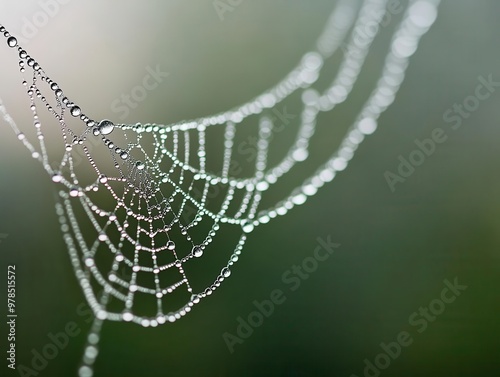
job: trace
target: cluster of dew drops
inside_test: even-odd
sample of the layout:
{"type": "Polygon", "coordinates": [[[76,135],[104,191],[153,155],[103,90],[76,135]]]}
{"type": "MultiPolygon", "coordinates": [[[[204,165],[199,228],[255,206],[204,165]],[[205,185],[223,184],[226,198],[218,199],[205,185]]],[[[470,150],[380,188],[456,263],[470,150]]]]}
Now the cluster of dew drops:
{"type": "MultiPolygon", "coordinates": [[[[50,88],[54,93],[56,97],[61,98],[61,102],[69,108],[70,114],[74,117],[78,117],[87,124],[88,127],[92,127],[92,132],[94,136],[105,135],[111,134],[115,126],[110,120],[103,120],[98,123],[86,116],[78,106],[71,102],[64,95],[63,91],[59,88],[58,84],[48,77],[43,74],[42,79],[46,81],[50,88]]],[[[18,48],[20,60],[19,64],[21,72],[25,72],[25,65],[32,67],[34,71],[41,72],[41,67],[25,50],[18,46],[18,42],[16,38],[8,33],[3,26],[0,26],[0,31],[7,39],[8,46],[12,48],[18,48]]],[[[110,149],[114,149],[117,154],[125,161],[129,158],[128,152],[116,147],[111,140],[104,138],[104,142],[110,149]]],[[[222,269],[218,281],[219,285],[223,279],[228,277],[231,273],[228,267],[222,269]]],[[[195,246],[192,252],[194,256],[198,258],[202,256],[203,252],[203,247],[195,246]]],[[[55,182],[60,182],[63,177],[59,174],[55,174],[51,179],[55,182]]],[[[145,166],[143,162],[137,160],[135,168],[142,170],[145,166]]],[[[78,196],[78,190],[70,190],[70,196],[78,196]]],[[[172,249],[173,241],[169,241],[169,249],[172,249]]],[[[100,177],[101,183],[106,177],[100,177]]],[[[210,291],[216,287],[213,287],[207,291],[210,291]]],[[[201,296],[205,296],[208,292],[201,296]]],[[[217,282],[215,285],[218,286],[217,282]]]]}
{"type": "MultiPolygon", "coordinates": [[[[103,136],[111,134],[115,127],[114,123],[109,120],[101,120],[99,123],[91,119],[83,113],[80,107],[70,101],[64,94],[62,90],[57,83],[45,75],[42,75],[42,80],[46,81],[55,95],[69,110],[70,114],[74,117],[78,117],[85,122],[88,127],[92,128],[92,132],[94,136],[104,135],[103,136]]],[[[18,48],[20,61],[19,63],[21,72],[25,73],[25,64],[32,68],[36,72],[41,73],[41,67],[26,51],[19,46],[17,39],[13,36],[2,26],[0,26],[0,31],[7,39],[8,46],[12,48],[18,48]]],[[[114,150],[123,160],[127,160],[129,157],[129,153],[121,148],[115,146],[111,140],[104,138],[104,142],[109,148],[114,150]]],[[[143,162],[137,160],[136,165],[137,169],[142,170],[145,166],[143,162]]],[[[63,178],[57,175],[52,178],[55,182],[59,181],[63,178]]],[[[71,150],[71,146],[67,146],[67,150],[71,150]]],[[[24,86],[28,84],[23,81],[24,86]]]]}

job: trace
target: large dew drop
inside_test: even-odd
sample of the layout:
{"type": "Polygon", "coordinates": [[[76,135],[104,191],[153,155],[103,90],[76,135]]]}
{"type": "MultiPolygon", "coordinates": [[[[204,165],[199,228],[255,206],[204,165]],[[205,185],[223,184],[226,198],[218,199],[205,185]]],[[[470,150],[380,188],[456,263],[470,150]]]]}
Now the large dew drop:
{"type": "Polygon", "coordinates": [[[75,106],[72,107],[70,111],[72,116],[76,117],[80,115],[81,114],[81,110],[80,107],[79,107],[75,105],[75,106]]]}
{"type": "Polygon", "coordinates": [[[221,275],[225,278],[229,277],[231,274],[231,272],[229,268],[226,267],[221,270],[221,275]]]}
{"type": "Polygon", "coordinates": [[[98,128],[99,132],[103,135],[107,135],[111,133],[112,132],[114,128],[114,125],[111,121],[107,120],[103,120],[99,123],[98,128]]]}
{"type": "Polygon", "coordinates": [[[79,196],[79,189],[75,187],[72,187],[69,192],[69,194],[71,197],[75,197],[79,196]]]}
{"type": "Polygon", "coordinates": [[[14,37],[12,36],[7,39],[7,43],[9,47],[16,47],[18,42],[17,43],[17,39],[14,37]]]}
{"type": "Polygon", "coordinates": [[[195,246],[194,248],[193,246],[192,253],[196,258],[201,257],[203,255],[203,251],[201,247],[197,246],[195,246]]]}
{"type": "Polygon", "coordinates": [[[251,233],[253,231],[254,227],[253,223],[250,221],[246,221],[248,222],[243,223],[242,230],[243,228],[243,232],[247,233],[251,233]]]}
{"type": "Polygon", "coordinates": [[[52,181],[56,183],[57,183],[61,182],[63,178],[61,174],[56,173],[52,175],[52,181]]]}

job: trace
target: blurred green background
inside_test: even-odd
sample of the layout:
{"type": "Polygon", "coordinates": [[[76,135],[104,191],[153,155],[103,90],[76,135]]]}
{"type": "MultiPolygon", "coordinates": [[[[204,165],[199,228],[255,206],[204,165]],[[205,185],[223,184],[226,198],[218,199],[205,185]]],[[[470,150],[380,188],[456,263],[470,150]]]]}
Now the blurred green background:
{"type": "MultiPolygon", "coordinates": [[[[412,333],[414,342],[380,374],[384,376],[467,376],[500,374],[498,310],[500,226],[500,130],[498,126],[500,93],[495,92],[454,132],[442,118],[445,111],[474,93],[480,75],[500,81],[499,23],[500,3],[493,0],[443,0],[437,22],[422,40],[395,103],[381,116],[379,130],[362,144],[348,168],[306,203],[253,232],[230,279],[182,320],[153,329],[122,323],[105,323],[95,375],[101,376],[363,376],[364,358],[372,361],[381,351],[380,342],[393,342],[402,330],[412,333]],[[383,172],[397,170],[399,154],[407,157],[415,148],[414,140],[429,138],[436,126],[445,129],[449,137],[406,181],[390,191],[383,172]],[[252,301],[268,299],[273,289],[283,289],[288,299],[231,354],[222,337],[223,332],[235,334],[238,316],[246,318],[255,308],[252,301]],[[420,335],[407,321],[412,313],[440,296],[444,279],[455,279],[469,287],[420,335]],[[342,246],[293,292],[282,282],[282,274],[312,254],[319,237],[329,237],[342,246]]],[[[170,123],[219,112],[249,100],[281,79],[313,45],[336,1],[246,0],[219,19],[212,0],[180,1],[93,1],[60,3],[48,22],[24,45],[75,102],[96,118],[117,119],[109,104],[142,80],[146,67],[159,65],[170,76],[126,117],[126,121],[170,123]]],[[[52,182],[17,139],[5,122],[0,123],[0,234],[0,263],[2,315],[6,314],[6,265],[17,265],[17,363],[30,367],[33,349],[40,351],[50,340],[47,334],[61,332],[70,320],[82,330],[39,375],[44,376],[75,376],[89,324],[76,308],[85,300],[73,272],[55,215],[52,182]]],[[[351,100],[331,113],[320,117],[323,140],[313,160],[317,164],[329,155],[356,114],[378,75],[396,19],[378,38],[351,100]]],[[[30,124],[28,107],[22,93],[15,54],[4,45],[0,47],[0,95],[21,128],[30,124]]],[[[45,1],[1,2],[0,21],[15,35],[23,35],[23,24],[45,8],[45,1]]],[[[7,368],[5,359],[0,376],[20,375],[7,368]]],[[[4,354],[7,327],[4,323],[0,337],[4,354]]],[[[303,173],[312,173],[314,164],[304,167],[303,173]]]]}

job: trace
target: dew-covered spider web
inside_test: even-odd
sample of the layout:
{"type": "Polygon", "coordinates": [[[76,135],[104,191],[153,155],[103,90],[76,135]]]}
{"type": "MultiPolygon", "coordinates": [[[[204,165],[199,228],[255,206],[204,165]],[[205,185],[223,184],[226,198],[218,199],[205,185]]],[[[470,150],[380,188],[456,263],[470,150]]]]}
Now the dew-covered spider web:
{"type": "Polygon", "coordinates": [[[409,59],[436,18],[439,0],[410,0],[394,31],[377,81],[339,145],[322,156],[323,161],[300,183],[266,197],[278,183],[295,173],[296,167],[306,163],[315,152],[309,146],[320,126],[320,113],[332,111],[349,97],[388,10],[388,0],[341,0],[337,4],[315,46],[281,82],[249,102],[226,112],[190,121],[172,124],[121,124],[94,118],[69,98],[63,90],[1,24],[0,30],[19,57],[19,67],[33,120],[32,125],[21,131],[0,100],[0,111],[19,139],[51,177],[57,193],[56,211],[77,279],[96,318],[89,333],[79,376],[92,376],[102,324],[104,320],[133,322],[146,327],[154,327],[177,320],[189,313],[195,305],[215,291],[231,274],[232,267],[238,260],[248,236],[255,228],[289,212],[294,206],[302,204],[346,167],[363,139],[376,130],[380,116],[394,100],[404,78],[409,59]],[[277,133],[277,127],[290,127],[284,101],[292,101],[296,114],[296,131],[286,152],[278,158],[272,152],[282,135],[277,133]],[[237,134],[251,132],[255,140],[255,157],[244,167],[237,149],[237,134]],[[338,66],[330,81],[320,80],[331,61],[340,56],[338,66]],[[235,233],[234,248],[227,250],[216,245],[218,239],[228,240],[235,233]],[[206,259],[220,264],[216,271],[204,269],[206,259]],[[59,129],[57,139],[47,137],[47,129],[59,129]],[[120,272],[124,269],[129,272],[125,277],[120,272]]]}

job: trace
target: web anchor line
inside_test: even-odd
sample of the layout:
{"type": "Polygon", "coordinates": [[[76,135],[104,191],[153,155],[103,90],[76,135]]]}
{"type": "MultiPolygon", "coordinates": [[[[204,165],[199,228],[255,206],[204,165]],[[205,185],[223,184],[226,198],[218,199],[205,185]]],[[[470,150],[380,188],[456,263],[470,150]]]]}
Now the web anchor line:
{"type": "Polygon", "coordinates": [[[24,133],[17,125],[0,98],[0,114],[35,159],[40,162],[57,189],[56,211],[76,277],[95,316],[88,338],[79,372],[80,377],[93,376],[102,325],[106,320],[132,322],[145,327],[154,327],[180,319],[203,299],[210,295],[230,276],[233,266],[239,259],[248,236],[255,228],[289,212],[293,207],[303,204],[339,172],[345,169],[363,140],[377,129],[379,116],[392,104],[403,81],[410,58],[417,49],[419,41],[436,19],[439,0],[411,0],[393,34],[380,77],[339,146],[317,170],[281,200],[267,208],[262,205],[264,197],[271,188],[308,160],[312,152],[310,145],[317,130],[319,114],[331,111],[348,98],[358,80],[372,44],[381,28],[389,0],[365,0],[360,3],[349,0],[340,0],[333,11],[314,49],[304,54],[298,65],[276,85],[247,103],[222,113],[194,120],[171,124],[116,124],[109,120],[95,120],[68,98],[58,84],[45,73],[41,66],[1,24],[0,31],[11,48],[17,50],[20,69],[34,125],[24,133]],[[298,95],[302,106],[297,132],[291,146],[276,163],[269,156],[275,124],[268,112],[293,95],[298,95]],[[236,138],[252,117],[257,117],[256,155],[252,172],[245,175],[234,174],[230,166],[239,158],[235,152],[236,138]],[[219,233],[230,228],[241,231],[225,262],[201,280],[196,266],[223,252],[217,245],[219,233]],[[341,47],[346,52],[332,82],[322,92],[314,88],[326,63],[337,55],[341,47]],[[223,128],[222,156],[214,157],[208,141],[213,128],[223,128]],[[48,127],[60,127],[60,149],[45,141],[48,127]],[[208,168],[215,158],[219,161],[220,174],[208,168]],[[209,195],[214,189],[218,194],[216,200],[209,195]]]}

